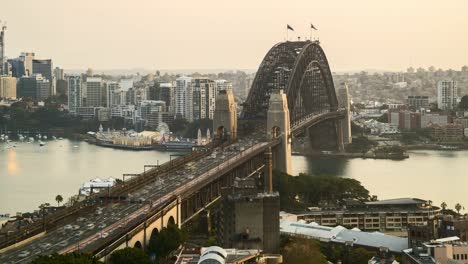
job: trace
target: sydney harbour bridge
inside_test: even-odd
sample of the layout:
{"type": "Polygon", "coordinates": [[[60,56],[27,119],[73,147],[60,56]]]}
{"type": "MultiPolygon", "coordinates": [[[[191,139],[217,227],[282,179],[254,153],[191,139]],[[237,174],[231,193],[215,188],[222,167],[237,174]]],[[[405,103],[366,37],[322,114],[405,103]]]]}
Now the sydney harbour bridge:
{"type": "Polygon", "coordinates": [[[115,250],[125,247],[139,247],[145,250],[151,237],[170,224],[184,225],[220,198],[222,188],[231,186],[236,177],[261,176],[271,184],[271,167],[291,174],[291,145],[294,137],[305,136],[310,142],[310,148],[318,150],[342,150],[344,145],[350,142],[349,104],[346,87],[341,87],[338,99],[327,57],[318,41],[288,41],[277,44],[269,50],[260,65],[241,114],[237,115],[234,97],[231,90],[220,92],[217,97],[213,123],[214,141],[207,147],[193,149],[191,153],[161,165],[146,165],[144,172],[132,174],[132,178],[111,188],[106,194],[110,197],[122,197],[124,201],[117,204],[102,203],[102,195],[93,194],[86,200],[47,216],[40,222],[22,229],[16,234],[10,234],[4,242],[0,243],[0,263],[20,263],[32,261],[36,255],[58,252],[62,254],[76,251],[91,253],[103,260],[115,250]],[[238,132],[238,122],[244,124],[254,124],[254,129],[238,132]],[[83,230],[75,234],[69,228],[83,230]]]}

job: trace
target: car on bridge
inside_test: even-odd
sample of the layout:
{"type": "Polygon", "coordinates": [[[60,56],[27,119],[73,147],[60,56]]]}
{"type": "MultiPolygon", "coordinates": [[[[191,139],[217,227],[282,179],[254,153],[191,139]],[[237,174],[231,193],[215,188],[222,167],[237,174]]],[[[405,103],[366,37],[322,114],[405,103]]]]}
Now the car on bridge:
{"type": "Polygon", "coordinates": [[[26,250],[21,252],[18,254],[19,259],[20,258],[24,258],[30,255],[30,252],[26,250]]]}
{"type": "Polygon", "coordinates": [[[99,238],[105,238],[109,236],[109,233],[107,232],[102,232],[100,233],[99,234],[99,238]]]}

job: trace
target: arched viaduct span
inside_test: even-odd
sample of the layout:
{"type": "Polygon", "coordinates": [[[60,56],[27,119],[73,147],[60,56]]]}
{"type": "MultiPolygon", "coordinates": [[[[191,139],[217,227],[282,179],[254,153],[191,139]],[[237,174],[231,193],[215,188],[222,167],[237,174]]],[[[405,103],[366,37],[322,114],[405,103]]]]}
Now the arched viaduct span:
{"type": "MultiPolygon", "coordinates": [[[[290,41],[277,44],[268,52],[259,67],[243,109],[242,118],[249,120],[266,120],[268,115],[269,103],[272,94],[282,89],[286,95],[289,114],[290,131],[284,130],[280,133],[289,133],[294,136],[305,135],[309,136],[312,149],[330,149],[334,150],[342,148],[341,129],[340,119],[344,117],[343,112],[339,107],[338,101],[329,64],[324,51],[318,41],[290,41]]],[[[272,129],[268,126],[267,130],[272,129]]]]}

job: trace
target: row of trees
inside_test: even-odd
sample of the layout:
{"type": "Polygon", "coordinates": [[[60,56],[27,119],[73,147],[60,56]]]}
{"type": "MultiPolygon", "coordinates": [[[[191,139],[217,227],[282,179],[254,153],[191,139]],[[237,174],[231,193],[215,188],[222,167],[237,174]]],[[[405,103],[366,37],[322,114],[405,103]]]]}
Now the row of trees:
{"type": "MultiPolygon", "coordinates": [[[[0,128],[9,130],[10,131],[49,131],[52,129],[62,129],[65,136],[70,136],[74,134],[83,134],[89,131],[96,131],[100,123],[97,119],[85,120],[79,117],[70,115],[67,111],[63,111],[59,108],[59,104],[54,101],[42,107],[35,109],[32,107],[34,103],[27,101],[20,101],[8,107],[0,107],[0,128]]],[[[105,125],[117,129],[121,129],[126,125],[123,118],[113,118],[105,125]]],[[[53,100],[53,98],[49,98],[48,100],[53,100]]]]}
{"type": "MultiPolygon", "coordinates": [[[[454,214],[452,213],[453,211],[451,210],[446,208],[448,207],[448,206],[446,202],[442,202],[441,204],[442,212],[446,214],[454,214]]],[[[455,208],[456,212],[457,210],[457,215],[460,215],[460,211],[465,208],[459,203],[457,203],[454,208],[455,208]]]]}

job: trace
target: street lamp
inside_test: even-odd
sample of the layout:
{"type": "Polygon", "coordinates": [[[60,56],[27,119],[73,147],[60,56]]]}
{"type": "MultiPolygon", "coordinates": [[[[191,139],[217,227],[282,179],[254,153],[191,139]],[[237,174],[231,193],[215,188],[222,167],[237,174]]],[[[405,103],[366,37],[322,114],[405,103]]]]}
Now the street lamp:
{"type": "Polygon", "coordinates": [[[51,205],[48,203],[44,203],[40,205],[39,208],[41,209],[42,213],[43,227],[43,231],[46,231],[45,215],[45,209],[51,205]]]}

